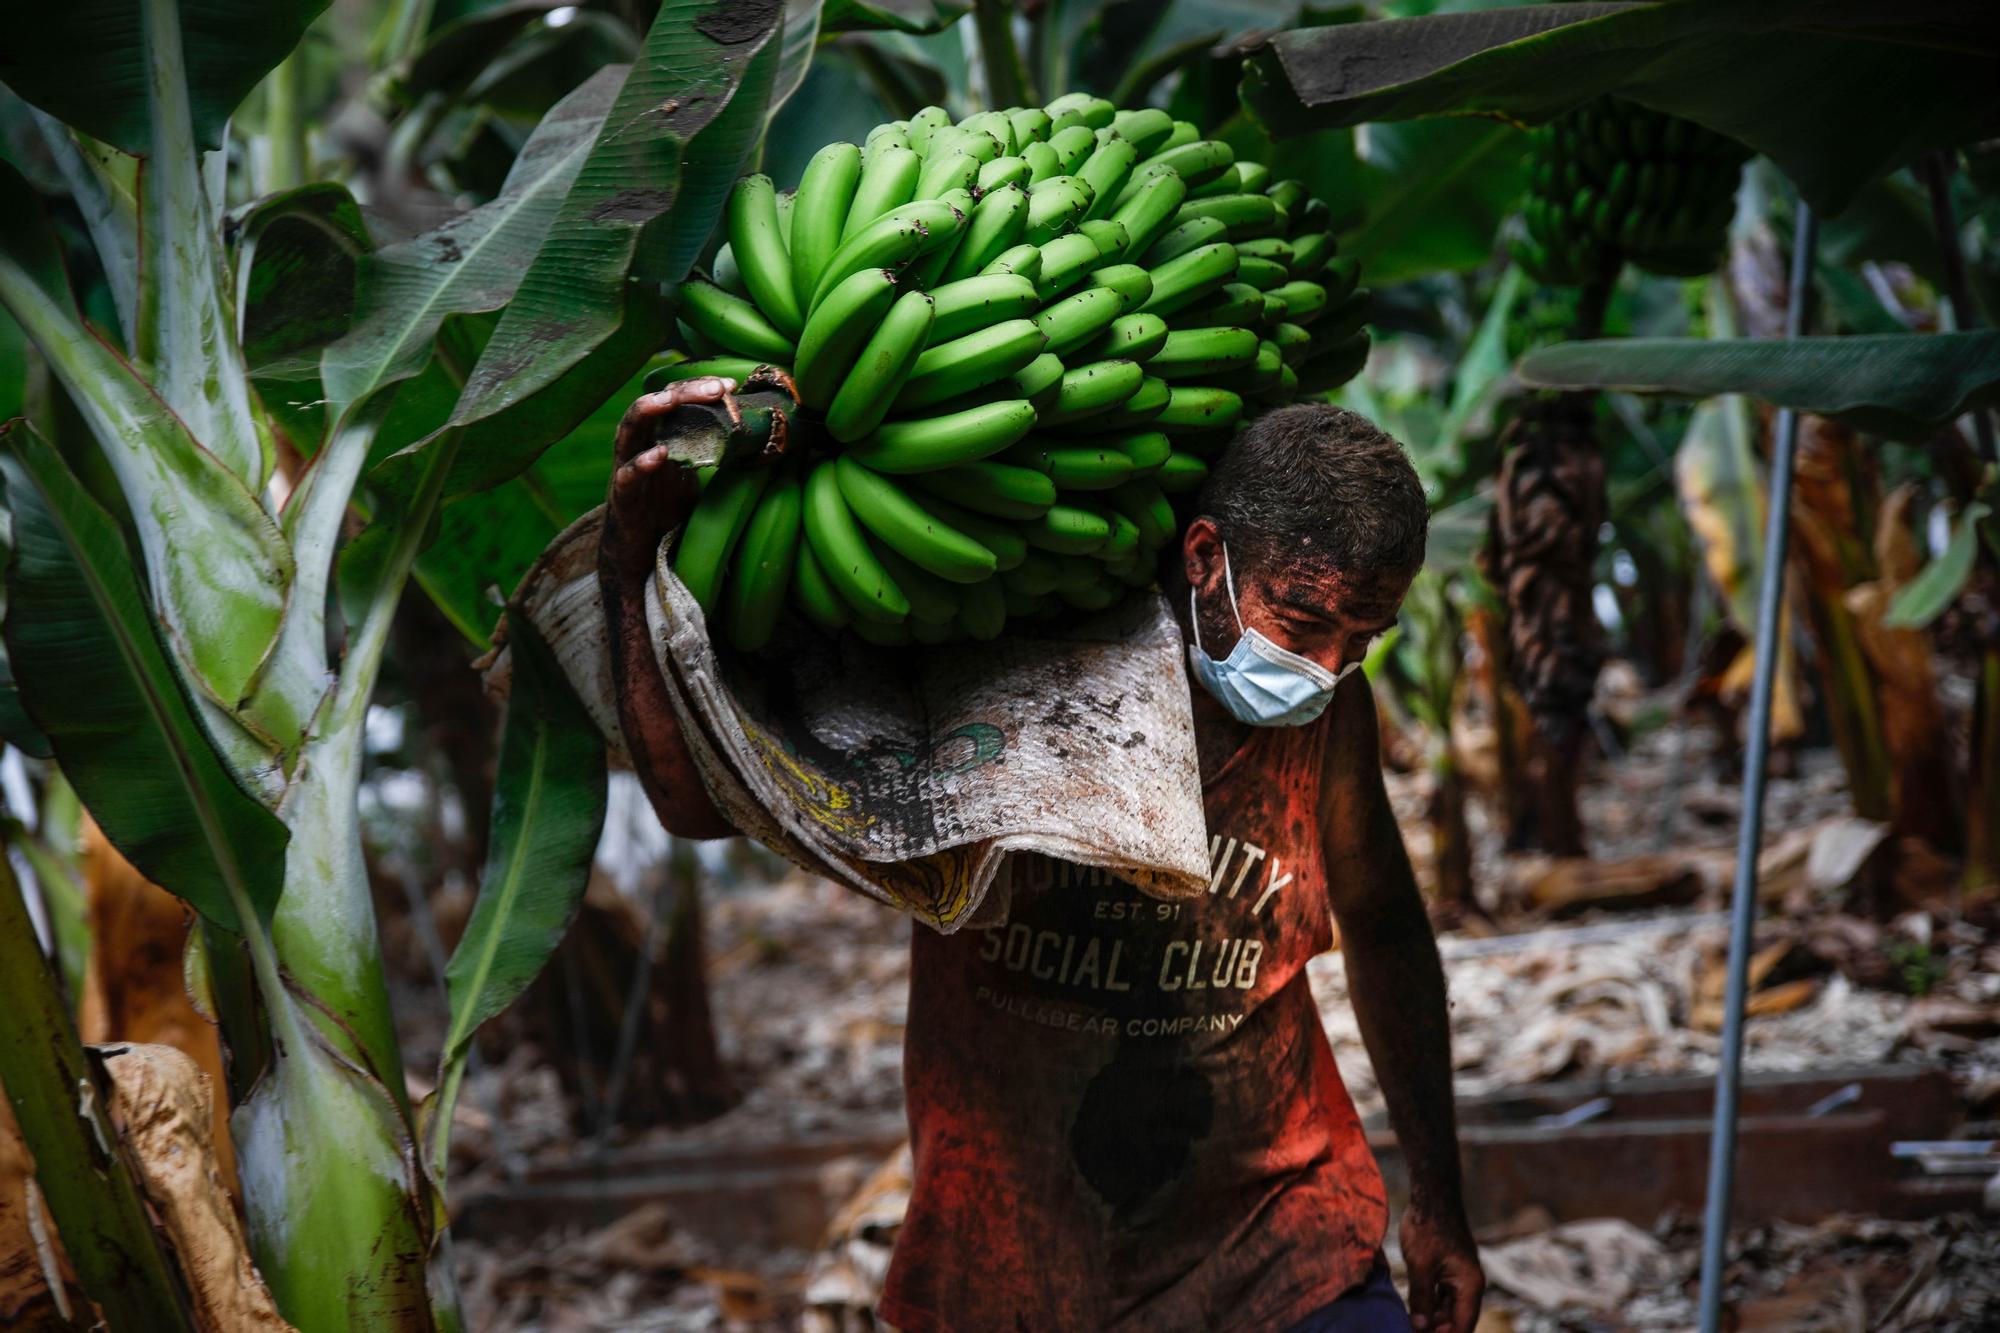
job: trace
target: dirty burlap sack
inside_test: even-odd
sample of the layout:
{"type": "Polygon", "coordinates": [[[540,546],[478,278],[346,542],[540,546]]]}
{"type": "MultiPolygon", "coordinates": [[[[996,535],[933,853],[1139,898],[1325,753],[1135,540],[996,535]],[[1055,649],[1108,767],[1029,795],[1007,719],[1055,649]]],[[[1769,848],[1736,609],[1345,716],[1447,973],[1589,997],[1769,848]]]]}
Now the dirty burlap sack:
{"type": "MultiPolygon", "coordinates": [[[[1156,897],[1196,896],[1207,888],[1209,861],[1180,631],[1157,592],[1101,614],[1013,629],[996,642],[884,648],[797,627],[750,660],[712,642],[699,608],[668,564],[672,535],[663,541],[647,604],[653,647],[692,755],[713,800],[736,827],[809,871],[846,884],[947,933],[1004,913],[1009,854],[1031,852],[1108,870],[1156,897]]],[[[595,560],[602,511],[595,511],[557,537],[509,603],[541,631],[615,751],[622,750],[595,560]]],[[[713,461],[727,445],[728,427],[712,409],[681,409],[661,432],[689,462],[713,461]]]]}

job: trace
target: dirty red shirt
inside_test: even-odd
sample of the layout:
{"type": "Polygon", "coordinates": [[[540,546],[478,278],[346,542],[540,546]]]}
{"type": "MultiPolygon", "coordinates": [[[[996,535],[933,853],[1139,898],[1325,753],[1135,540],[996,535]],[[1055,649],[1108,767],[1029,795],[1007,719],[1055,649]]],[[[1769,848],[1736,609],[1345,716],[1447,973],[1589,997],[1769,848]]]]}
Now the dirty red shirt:
{"type": "Polygon", "coordinates": [[[881,1317],[900,1330],[1281,1330],[1365,1279],[1387,1228],[1386,1193],[1308,990],[1305,962],[1333,943],[1317,812],[1328,721],[1301,728],[1259,729],[1203,788],[1213,871],[1207,896],[1173,903],[1150,898],[1103,872],[1029,856],[1015,860],[1007,923],[948,936],[915,929],[904,1071],[916,1177],[880,1306],[881,1317]]]}

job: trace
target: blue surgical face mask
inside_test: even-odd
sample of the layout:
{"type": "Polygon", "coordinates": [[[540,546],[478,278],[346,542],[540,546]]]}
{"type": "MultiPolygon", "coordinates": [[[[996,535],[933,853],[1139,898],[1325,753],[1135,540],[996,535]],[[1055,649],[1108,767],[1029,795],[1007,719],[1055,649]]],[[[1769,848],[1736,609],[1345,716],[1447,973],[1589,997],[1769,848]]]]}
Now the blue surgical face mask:
{"type": "Polygon", "coordinates": [[[1189,647],[1190,665],[1198,681],[1239,721],[1257,727],[1295,726],[1310,723],[1320,717],[1341,681],[1361,663],[1349,662],[1337,673],[1275,644],[1257,630],[1244,627],[1237,606],[1227,549],[1224,544],[1225,583],[1241,637],[1226,659],[1218,663],[1201,648],[1195,593],[1190,588],[1190,621],[1195,640],[1189,647]]]}

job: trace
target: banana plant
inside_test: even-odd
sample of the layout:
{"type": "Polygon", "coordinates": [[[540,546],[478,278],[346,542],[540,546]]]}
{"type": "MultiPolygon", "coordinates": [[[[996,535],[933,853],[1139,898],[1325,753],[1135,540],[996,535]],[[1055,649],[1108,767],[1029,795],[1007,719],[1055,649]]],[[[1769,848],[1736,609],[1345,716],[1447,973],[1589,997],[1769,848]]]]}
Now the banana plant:
{"type": "MultiPolygon", "coordinates": [[[[539,970],[581,892],[602,808],[602,759],[556,668],[516,631],[518,696],[509,711],[493,849],[474,924],[449,975],[453,1022],[436,1104],[414,1107],[405,1088],[363,860],[357,808],[362,732],[397,604],[450,499],[509,482],[585,421],[648,360],[670,325],[661,289],[683,275],[762,130],[780,63],[782,11],[774,4],[720,17],[705,0],[667,0],[628,67],[605,67],[554,105],[528,137],[494,200],[409,239],[377,245],[337,187],[309,185],[264,201],[254,228],[222,227],[228,117],[297,43],[326,0],[109,0],[41,11],[10,33],[0,77],[36,108],[43,140],[86,224],[88,252],[66,251],[28,180],[0,163],[0,303],[88,429],[85,439],[20,420],[0,438],[0,484],[12,525],[4,638],[25,729],[9,735],[52,755],[108,837],[141,872],[186,900],[200,918],[191,966],[231,1048],[235,1139],[252,1250],[282,1313],[301,1330],[457,1326],[441,1189],[452,1098],[471,1033],[539,970]],[[115,299],[106,322],[77,302],[70,261],[103,272],[115,299]],[[294,411],[286,398],[318,397],[321,413],[294,411]],[[356,509],[369,524],[342,542],[356,509]],[[278,441],[309,457],[292,466],[278,441]]],[[[56,1222],[90,1235],[92,1199],[70,1190],[56,1222]]]]}

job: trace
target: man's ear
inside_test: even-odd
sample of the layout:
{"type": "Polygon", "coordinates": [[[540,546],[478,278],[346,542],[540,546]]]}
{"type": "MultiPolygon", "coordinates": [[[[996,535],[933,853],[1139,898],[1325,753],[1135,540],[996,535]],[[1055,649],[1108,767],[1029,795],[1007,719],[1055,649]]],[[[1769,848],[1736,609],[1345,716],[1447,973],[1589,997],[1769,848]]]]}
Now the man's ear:
{"type": "Polygon", "coordinates": [[[1212,519],[1201,515],[1192,520],[1185,531],[1183,542],[1184,574],[1189,586],[1204,593],[1223,580],[1224,558],[1221,538],[1212,519]]]}

